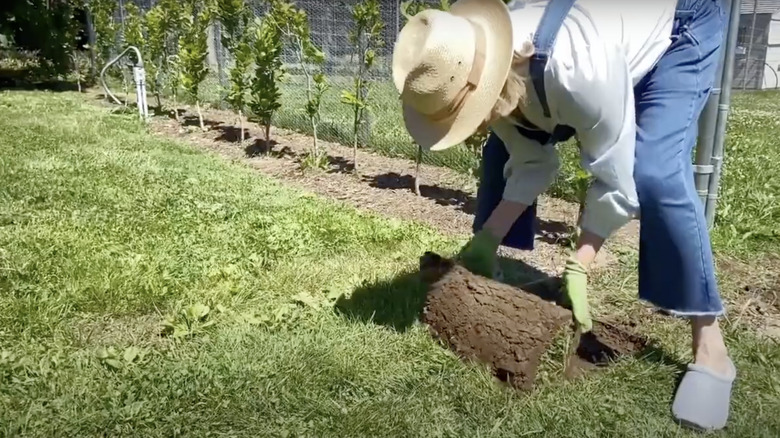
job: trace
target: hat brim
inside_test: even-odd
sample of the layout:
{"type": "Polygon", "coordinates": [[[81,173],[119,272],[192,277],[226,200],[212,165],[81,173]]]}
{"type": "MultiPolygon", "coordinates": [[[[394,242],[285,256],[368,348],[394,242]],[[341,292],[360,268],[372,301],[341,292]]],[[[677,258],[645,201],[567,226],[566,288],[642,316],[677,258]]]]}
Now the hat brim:
{"type": "Polygon", "coordinates": [[[433,121],[407,104],[402,104],[404,121],[408,131],[417,144],[425,149],[434,151],[443,150],[463,142],[477,130],[495,105],[510,71],[514,51],[512,26],[508,9],[501,0],[459,0],[451,6],[449,13],[467,18],[483,30],[485,37],[485,65],[479,84],[466,100],[460,111],[448,119],[440,122],[433,121]]]}

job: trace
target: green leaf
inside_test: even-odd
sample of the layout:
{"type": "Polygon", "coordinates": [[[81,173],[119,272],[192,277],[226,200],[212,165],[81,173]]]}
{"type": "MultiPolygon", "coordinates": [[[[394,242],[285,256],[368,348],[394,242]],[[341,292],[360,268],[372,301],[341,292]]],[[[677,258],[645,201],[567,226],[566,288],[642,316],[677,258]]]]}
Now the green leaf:
{"type": "Polygon", "coordinates": [[[136,360],[139,356],[141,352],[142,351],[138,348],[134,346],[130,346],[125,349],[123,357],[124,357],[125,362],[130,363],[131,363],[136,360]]]}
{"type": "Polygon", "coordinates": [[[197,321],[202,319],[206,317],[210,312],[210,307],[203,304],[197,303],[190,306],[186,309],[186,316],[189,321],[197,321]]]}
{"type": "Polygon", "coordinates": [[[121,369],[123,365],[119,360],[113,359],[107,359],[102,362],[104,363],[109,367],[115,370],[121,369]]]}
{"type": "Polygon", "coordinates": [[[96,357],[101,360],[104,360],[110,357],[108,351],[105,347],[100,347],[96,352],[96,357]]]}
{"type": "Polygon", "coordinates": [[[330,302],[334,302],[336,301],[344,295],[339,289],[335,288],[330,288],[328,291],[327,296],[326,294],[327,298],[330,302]]]}
{"type": "Polygon", "coordinates": [[[354,105],[358,105],[359,103],[358,99],[357,98],[353,92],[346,90],[342,90],[341,95],[341,102],[345,104],[354,105]]]}
{"type": "Polygon", "coordinates": [[[319,308],[320,304],[316,298],[305,292],[301,292],[293,297],[293,302],[303,305],[306,307],[315,308],[319,308]]]}
{"type": "Polygon", "coordinates": [[[190,330],[184,325],[182,324],[178,324],[173,327],[173,331],[172,336],[176,339],[177,339],[188,336],[190,334],[190,330]]]}

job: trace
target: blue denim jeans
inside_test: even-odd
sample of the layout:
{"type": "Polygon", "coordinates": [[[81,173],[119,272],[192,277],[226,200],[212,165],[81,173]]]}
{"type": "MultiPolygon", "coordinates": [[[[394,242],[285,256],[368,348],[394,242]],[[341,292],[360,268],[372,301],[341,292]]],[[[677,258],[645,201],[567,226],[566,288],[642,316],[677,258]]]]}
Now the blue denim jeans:
{"type": "MultiPolygon", "coordinates": [[[[715,78],[725,24],[724,11],[720,0],[679,0],[669,48],[656,65],[635,88],[637,131],[636,159],[634,175],[637,187],[641,212],[640,225],[639,297],[675,315],[720,315],[723,309],[716,282],[712,252],[702,204],[695,190],[691,157],[698,133],[698,119],[708,98],[715,78]]],[[[503,197],[503,167],[508,158],[504,143],[492,132],[483,151],[483,169],[473,230],[479,230],[503,197]]],[[[501,244],[521,249],[532,250],[537,210],[534,206],[521,215],[501,244]]],[[[543,144],[546,139],[537,139],[543,144]]]]}
{"type": "Polygon", "coordinates": [[[713,256],[702,204],[695,189],[691,157],[698,135],[698,120],[712,88],[718,64],[725,22],[724,11],[720,0],[679,0],[671,45],[655,67],[635,88],[637,131],[636,160],[634,174],[640,205],[639,297],[676,315],[720,315],[723,311],[714,270],[713,256]]]}

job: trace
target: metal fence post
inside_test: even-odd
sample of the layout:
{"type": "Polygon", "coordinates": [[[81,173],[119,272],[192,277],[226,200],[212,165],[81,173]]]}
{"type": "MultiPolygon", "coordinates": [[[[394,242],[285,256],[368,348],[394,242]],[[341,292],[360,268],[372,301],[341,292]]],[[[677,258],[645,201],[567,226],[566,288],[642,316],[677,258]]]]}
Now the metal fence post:
{"type": "Polygon", "coordinates": [[[731,94],[733,83],[735,56],[739,29],[740,13],[740,0],[732,0],[728,20],[728,28],[725,40],[725,62],[721,80],[723,92],[721,94],[718,108],[715,132],[711,161],[714,168],[713,173],[709,181],[708,192],[705,208],[705,215],[709,229],[713,227],[714,222],[722,170],[727,123],[730,107],[731,94]]]}
{"type": "Polygon", "coordinates": [[[706,205],[709,187],[709,183],[713,172],[712,157],[716,130],[718,105],[722,91],[722,74],[725,62],[725,50],[721,50],[719,61],[712,89],[707,101],[698,120],[699,130],[694,161],[694,180],[697,193],[703,206],[706,205]]]}

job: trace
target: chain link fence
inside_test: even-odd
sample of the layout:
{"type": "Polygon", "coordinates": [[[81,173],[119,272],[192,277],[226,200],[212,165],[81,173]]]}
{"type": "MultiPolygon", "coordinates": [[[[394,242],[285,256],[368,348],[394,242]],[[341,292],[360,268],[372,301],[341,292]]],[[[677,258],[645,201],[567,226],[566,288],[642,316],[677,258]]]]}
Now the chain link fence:
{"type": "MultiPolygon", "coordinates": [[[[305,11],[308,17],[312,42],[326,54],[323,69],[330,87],[323,97],[318,135],[324,140],[347,144],[352,144],[354,124],[352,107],[341,102],[342,91],[353,89],[357,66],[356,49],[350,40],[349,35],[354,26],[351,9],[361,0],[344,0],[329,2],[318,0],[296,0],[295,6],[305,11]]],[[[391,56],[396,37],[405,20],[401,12],[401,2],[394,0],[378,0],[383,27],[381,34],[382,47],[378,48],[376,61],[370,72],[367,120],[360,132],[361,143],[385,155],[414,159],[417,155],[417,149],[404,127],[399,97],[391,81],[391,56]]],[[[297,62],[297,56],[287,47],[282,57],[286,72],[279,85],[282,92],[281,107],[274,116],[273,125],[310,134],[310,123],[305,113],[306,95],[305,78],[297,62]]],[[[225,98],[229,87],[228,73],[232,65],[231,54],[222,46],[219,23],[215,23],[209,30],[209,75],[201,87],[201,101],[218,108],[226,108],[225,98]]],[[[458,147],[442,153],[424,154],[423,162],[467,172],[477,166],[477,159],[466,147],[458,147]]],[[[155,0],[118,0],[119,6],[115,17],[122,27],[124,18],[123,5],[132,2],[146,12],[155,5],[155,0]]],[[[247,4],[257,18],[262,19],[268,10],[267,2],[260,0],[247,0],[247,4]]],[[[424,0],[427,4],[438,5],[438,0],[424,0]]]]}
{"type": "MultiPolygon", "coordinates": [[[[353,115],[351,107],[341,102],[341,91],[352,89],[357,63],[354,45],[350,42],[349,34],[353,27],[352,8],[361,0],[296,0],[295,5],[307,13],[313,43],[325,53],[324,71],[331,87],[323,96],[322,121],[318,131],[322,139],[351,145],[353,132],[353,115]]],[[[368,119],[361,134],[361,143],[386,155],[416,158],[417,150],[403,125],[399,98],[391,80],[391,55],[396,36],[405,22],[399,0],[379,0],[381,17],[384,24],[382,35],[383,46],[377,52],[377,62],[371,74],[368,119]]],[[[780,49],[769,42],[780,38],[780,27],[771,25],[774,20],[780,19],[780,0],[742,0],[739,41],[735,66],[734,89],[755,89],[773,85],[780,62],[771,61],[772,56],[780,56],[780,49]],[[771,67],[770,62],[779,64],[771,67]]],[[[283,56],[287,73],[280,84],[282,92],[282,106],[274,118],[274,125],[307,133],[310,129],[304,108],[306,100],[305,81],[294,54],[288,50],[283,56]]],[[[221,45],[219,24],[215,24],[209,31],[209,76],[202,86],[202,100],[213,106],[223,108],[228,86],[227,74],[232,64],[230,53],[221,45]]],[[[424,154],[423,161],[434,165],[450,167],[460,171],[468,171],[475,168],[477,159],[466,147],[456,147],[442,153],[424,154]]],[[[264,0],[247,0],[247,4],[257,18],[262,19],[268,8],[264,0]]],[[[118,20],[122,20],[122,4],[132,1],[144,11],[154,6],[155,0],[119,0],[118,20]]],[[[435,8],[439,0],[422,0],[435,8]]]]}

